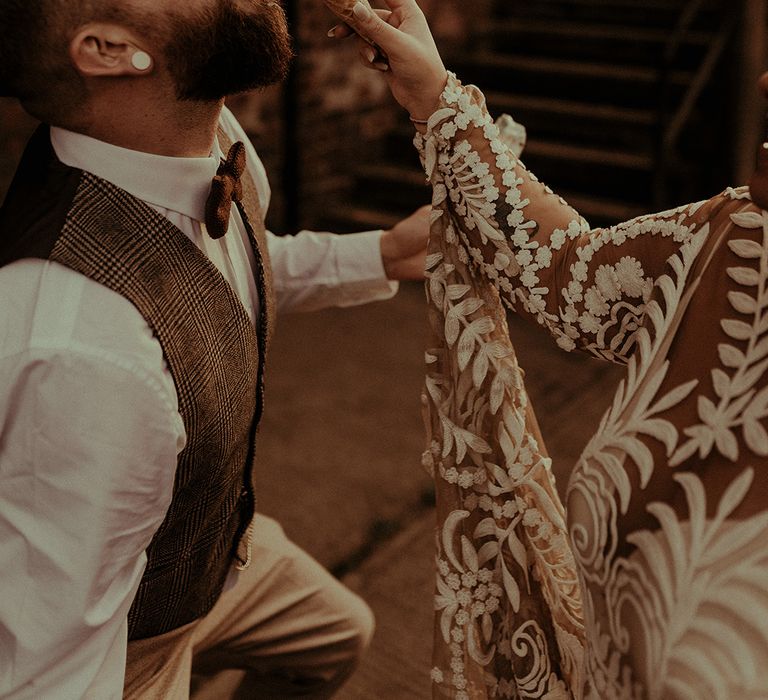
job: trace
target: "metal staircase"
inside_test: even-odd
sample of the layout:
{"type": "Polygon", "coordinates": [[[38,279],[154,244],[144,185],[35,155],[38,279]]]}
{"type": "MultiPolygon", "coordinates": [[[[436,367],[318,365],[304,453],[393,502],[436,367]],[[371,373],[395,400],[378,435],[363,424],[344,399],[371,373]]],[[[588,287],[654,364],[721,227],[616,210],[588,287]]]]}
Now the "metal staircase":
{"type": "MultiPolygon", "coordinates": [[[[652,210],[708,196],[730,183],[728,127],[731,72],[735,70],[731,47],[740,16],[739,1],[709,0],[495,0],[490,16],[478,23],[465,47],[446,60],[464,82],[473,82],[485,91],[492,114],[507,112],[528,128],[529,141],[523,159],[527,166],[596,225],[610,224],[652,210]]],[[[338,209],[337,224],[351,228],[390,222],[430,199],[411,142],[412,128],[406,121],[382,138],[381,161],[358,164],[353,202],[338,209]]]]}

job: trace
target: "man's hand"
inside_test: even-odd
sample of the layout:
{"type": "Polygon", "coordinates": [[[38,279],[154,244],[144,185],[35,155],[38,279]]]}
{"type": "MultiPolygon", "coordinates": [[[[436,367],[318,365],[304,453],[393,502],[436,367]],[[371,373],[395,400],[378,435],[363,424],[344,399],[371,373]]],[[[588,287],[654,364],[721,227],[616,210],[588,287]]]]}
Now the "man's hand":
{"type": "Polygon", "coordinates": [[[389,230],[385,231],[381,239],[381,251],[384,268],[388,279],[401,281],[412,280],[423,280],[425,276],[425,263],[430,230],[430,219],[431,206],[424,206],[389,230]]]}

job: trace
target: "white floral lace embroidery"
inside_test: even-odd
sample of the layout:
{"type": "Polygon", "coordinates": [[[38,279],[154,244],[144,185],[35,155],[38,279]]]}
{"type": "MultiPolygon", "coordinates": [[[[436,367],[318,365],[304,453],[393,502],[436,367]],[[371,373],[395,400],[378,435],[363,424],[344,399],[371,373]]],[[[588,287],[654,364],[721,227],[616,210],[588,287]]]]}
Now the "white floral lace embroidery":
{"type": "Polygon", "coordinates": [[[764,376],[768,363],[768,214],[755,210],[743,188],[710,200],[596,231],[524,168],[520,159],[526,132],[507,117],[494,124],[480,93],[451,77],[438,110],[415,141],[433,189],[433,226],[427,285],[435,347],[426,353],[428,368],[424,398],[430,444],[423,461],[436,477],[439,523],[438,530],[435,667],[431,674],[437,698],[768,698],[768,506],[753,477],[768,455],[768,387],[764,376]],[[506,327],[505,306],[547,328],[560,347],[626,365],[627,373],[611,406],[575,469],[567,491],[568,527],[506,327]]]}

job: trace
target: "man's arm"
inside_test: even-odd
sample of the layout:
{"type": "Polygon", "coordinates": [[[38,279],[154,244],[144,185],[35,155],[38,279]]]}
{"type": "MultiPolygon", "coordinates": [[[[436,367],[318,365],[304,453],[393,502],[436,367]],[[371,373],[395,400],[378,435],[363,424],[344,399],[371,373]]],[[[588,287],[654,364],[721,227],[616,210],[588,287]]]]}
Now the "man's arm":
{"type": "MultiPolygon", "coordinates": [[[[145,549],[164,516],[171,498],[177,453],[183,443],[184,431],[172,401],[156,378],[130,363],[129,352],[114,358],[72,337],[68,347],[45,347],[44,341],[15,354],[0,354],[0,606],[0,697],[16,700],[56,700],[87,697],[122,698],[127,637],[127,614],[146,564],[145,549]]],[[[0,319],[0,328],[13,327],[0,319]]]]}
{"type": "MultiPolygon", "coordinates": [[[[334,306],[345,307],[388,299],[396,294],[399,280],[423,279],[424,263],[429,233],[428,208],[422,208],[391,229],[341,235],[303,231],[294,236],[278,236],[268,233],[269,248],[279,313],[311,311],[334,306]]],[[[267,212],[271,198],[271,190],[264,166],[247,135],[230,110],[224,108],[221,117],[221,126],[233,141],[243,141],[246,146],[248,166],[256,186],[263,214],[267,212]]]]}
{"type": "Polygon", "coordinates": [[[296,236],[281,237],[270,234],[268,239],[279,312],[283,313],[311,311],[334,306],[347,307],[391,298],[398,291],[397,281],[423,279],[429,228],[428,216],[429,208],[424,207],[389,230],[340,235],[325,233],[302,232],[296,236]]]}
{"type": "Polygon", "coordinates": [[[279,236],[269,233],[268,240],[278,310],[280,314],[312,311],[335,306],[347,307],[391,298],[397,291],[398,285],[386,278],[380,251],[381,231],[343,235],[304,231],[294,236],[279,236]]]}

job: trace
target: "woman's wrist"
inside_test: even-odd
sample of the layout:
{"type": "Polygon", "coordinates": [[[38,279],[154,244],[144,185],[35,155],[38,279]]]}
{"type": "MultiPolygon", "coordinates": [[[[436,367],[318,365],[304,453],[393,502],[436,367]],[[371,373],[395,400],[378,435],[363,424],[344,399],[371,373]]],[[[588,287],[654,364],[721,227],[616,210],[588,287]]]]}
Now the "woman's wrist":
{"type": "Polygon", "coordinates": [[[448,83],[448,74],[446,70],[442,77],[435,82],[435,87],[427,91],[421,92],[425,97],[419,100],[419,102],[413,105],[409,105],[408,111],[411,121],[416,124],[427,124],[428,120],[440,107],[442,95],[448,83]]]}

